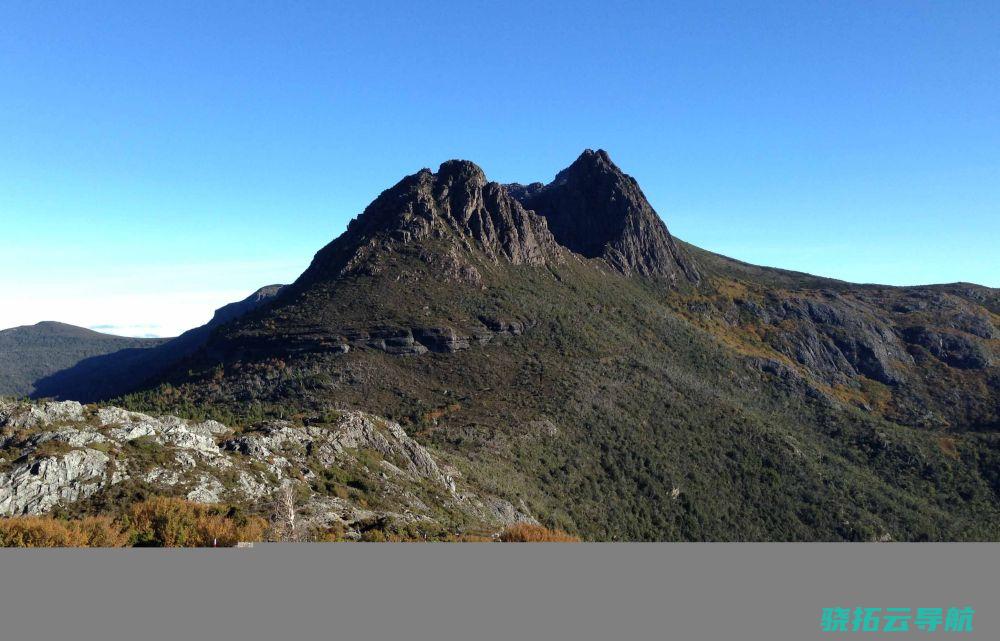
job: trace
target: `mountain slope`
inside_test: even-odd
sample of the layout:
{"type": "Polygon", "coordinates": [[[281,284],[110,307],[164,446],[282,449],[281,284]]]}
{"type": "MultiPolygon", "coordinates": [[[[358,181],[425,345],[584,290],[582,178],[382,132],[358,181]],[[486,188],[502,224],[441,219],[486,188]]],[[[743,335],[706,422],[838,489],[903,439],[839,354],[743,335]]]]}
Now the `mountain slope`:
{"type": "Polygon", "coordinates": [[[171,339],[134,339],[101,334],[69,325],[49,322],[26,328],[16,328],[0,332],[0,395],[66,399],[88,402],[129,392],[201,347],[215,329],[269,302],[283,290],[283,285],[271,285],[259,289],[244,300],[229,304],[217,310],[210,322],[171,339]]]}
{"type": "Polygon", "coordinates": [[[689,253],[698,259],[711,285],[696,299],[671,301],[679,312],[746,353],[762,353],[770,359],[767,367],[805,378],[826,393],[899,423],[916,426],[955,429],[982,429],[1000,425],[1000,371],[997,366],[1000,353],[1000,291],[969,284],[902,287],[852,284],[788,271],[751,266],[689,246],[689,253]]]}
{"type": "Polygon", "coordinates": [[[489,182],[474,164],[455,160],[408,177],[378,197],[275,302],[218,329],[200,349],[147,390],[120,401],[134,408],[214,417],[246,427],[274,417],[311,424],[333,410],[365,410],[398,422],[417,440],[433,447],[473,486],[527,508],[540,520],[591,538],[729,540],[1000,539],[1000,459],[997,455],[997,290],[967,286],[900,288],[858,286],[796,273],[744,265],[673,240],[632,181],[601,152],[589,152],[550,186],[508,187],[489,182]]]}
{"type": "Polygon", "coordinates": [[[29,326],[18,327],[0,331],[0,395],[11,396],[27,396],[35,393],[38,381],[57,372],[67,369],[86,359],[124,350],[136,350],[147,349],[162,344],[166,339],[129,338],[99,333],[91,330],[62,323],[48,321],[29,326]]]}

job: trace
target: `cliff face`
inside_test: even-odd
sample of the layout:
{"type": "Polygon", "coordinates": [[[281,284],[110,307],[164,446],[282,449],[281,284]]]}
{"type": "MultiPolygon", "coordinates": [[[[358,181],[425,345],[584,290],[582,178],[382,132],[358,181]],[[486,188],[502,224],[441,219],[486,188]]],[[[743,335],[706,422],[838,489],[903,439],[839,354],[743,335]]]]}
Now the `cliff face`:
{"type": "Polygon", "coordinates": [[[557,241],[572,251],[590,258],[602,258],[623,274],[631,274],[697,283],[700,278],[695,262],[679,248],[664,223],[649,204],[636,181],[618,168],[604,150],[586,150],[573,164],[561,171],[549,185],[511,185],[508,190],[526,207],[544,217],[557,241]]]}
{"type": "Polygon", "coordinates": [[[543,219],[528,211],[499,184],[487,180],[481,168],[469,161],[451,160],[442,164],[435,174],[427,168],[405,178],[374,200],[360,216],[351,222],[344,234],[318,252],[313,262],[297,283],[298,288],[315,281],[334,279],[353,273],[372,272],[380,253],[428,241],[439,241],[453,245],[456,249],[478,253],[493,261],[502,261],[517,265],[540,265],[556,258],[559,250],[543,219]]]}

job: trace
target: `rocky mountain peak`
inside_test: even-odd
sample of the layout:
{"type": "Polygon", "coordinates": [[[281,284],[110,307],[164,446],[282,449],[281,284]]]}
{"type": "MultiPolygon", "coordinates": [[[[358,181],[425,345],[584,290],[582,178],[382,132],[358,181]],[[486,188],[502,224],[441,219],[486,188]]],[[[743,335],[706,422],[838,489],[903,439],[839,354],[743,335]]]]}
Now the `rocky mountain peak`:
{"type": "Polygon", "coordinates": [[[594,178],[605,175],[619,175],[625,178],[630,178],[619,169],[611,160],[607,152],[602,149],[595,150],[586,149],[581,154],[570,166],[558,173],[554,182],[559,182],[574,176],[594,178]]]}
{"type": "Polygon", "coordinates": [[[441,164],[436,173],[426,168],[405,178],[383,193],[349,224],[347,232],[321,250],[303,279],[338,277],[352,271],[369,269],[371,260],[381,253],[430,241],[452,242],[454,248],[485,254],[486,259],[517,264],[543,264],[558,253],[559,249],[543,218],[527,210],[498,183],[489,181],[479,166],[467,160],[450,160],[441,164]]]}
{"type": "Polygon", "coordinates": [[[465,160],[454,159],[443,162],[440,166],[436,175],[437,181],[442,184],[463,183],[474,185],[481,188],[488,183],[484,171],[477,165],[471,161],[465,160]]]}
{"type": "Polygon", "coordinates": [[[621,273],[666,278],[672,281],[698,282],[701,278],[693,260],[676,245],[666,226],[650,205],[635,180],[620,170],[605,151],[587,149],[568,167],[559,173],[549,185],[508,185],[509,192],[527,208],[544,217],[557,242],[575,252],[590,258],[602,258],[621,273]]]}

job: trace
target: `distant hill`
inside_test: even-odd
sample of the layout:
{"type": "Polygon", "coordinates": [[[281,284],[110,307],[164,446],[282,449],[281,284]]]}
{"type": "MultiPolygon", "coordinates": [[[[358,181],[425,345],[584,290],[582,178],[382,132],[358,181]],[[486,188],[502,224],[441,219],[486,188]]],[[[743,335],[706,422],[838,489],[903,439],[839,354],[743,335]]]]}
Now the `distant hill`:
{"type": "Polygon", "coordinates": [[[258,290],[242,301],[229,304],[217,310],[209,323],[186,332],[175,338],[133,338],[114,336],[58,322],[42,322],[35,325],[0,331],[0,396],[47,398],[88,402],[129,392],[151,377],[201,347],[214,329],[245,314],[270,300],[282,290],[282,285],[269,285],[258,290]]]}
{"type": "Polygon", "coordinates": [[[131,338],[110,335],[59,322],[45,321],[29,326],[22,326],[0,331],[0,395],[17,397],[33,395],[36,390],[35,386],[38,381],[75,365],[86,359],[126,350],[142,350],[160,345],[170,339],[131,338]]]}

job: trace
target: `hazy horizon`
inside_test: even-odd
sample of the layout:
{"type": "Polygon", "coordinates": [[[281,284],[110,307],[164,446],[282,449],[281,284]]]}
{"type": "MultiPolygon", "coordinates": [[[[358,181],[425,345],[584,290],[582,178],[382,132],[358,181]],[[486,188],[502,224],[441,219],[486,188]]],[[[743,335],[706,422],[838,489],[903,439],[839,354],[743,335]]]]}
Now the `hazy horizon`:
{"type": "Polygon", "coordinates": [[[448,8],[390,6],[372,16],[365,8],[314,4],[275,8],[220,4],[186,7],[3,6],[0,12],[0,221],[5,243],[0,256],[0,285],[16,303],[0,307],[0,329],[52,320],[122,335],[174,335],[208,321],[216,308],[243,298],[262,285],[289,282],[378,195],[405,175],[452,158],[472,159],[496,182],[547,182],[586,148],[604,148],[624,171],[634,176],[675,237],[738,260],[855,282],[912,285],[965,281],[1000,288],[1000,85],[1000,51],[994,34],[1000,11],[996,3],[880,5],[857,2],[823,7],[796,3],[717,7],[653,4],[632,10],[564,3],[448,8]]]}

